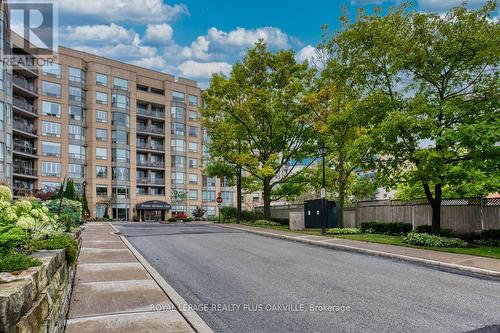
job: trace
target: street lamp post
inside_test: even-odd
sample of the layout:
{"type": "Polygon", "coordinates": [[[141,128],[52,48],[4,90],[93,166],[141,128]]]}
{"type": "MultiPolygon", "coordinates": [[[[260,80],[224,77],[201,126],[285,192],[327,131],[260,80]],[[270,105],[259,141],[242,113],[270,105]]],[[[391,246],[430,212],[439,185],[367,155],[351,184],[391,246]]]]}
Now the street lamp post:
{"type": "Polygon", "coordinates": [[[322,235],[326,235],[327,218],[326,197],[326,190],[325,169],[325,159],[327,151],[326,147],[325,147],[324,143],[322,143],[320,149],[321,154],[322,158],[322,187],[321,191],[322,203],[322,228],[321,233],[322,235]]]}

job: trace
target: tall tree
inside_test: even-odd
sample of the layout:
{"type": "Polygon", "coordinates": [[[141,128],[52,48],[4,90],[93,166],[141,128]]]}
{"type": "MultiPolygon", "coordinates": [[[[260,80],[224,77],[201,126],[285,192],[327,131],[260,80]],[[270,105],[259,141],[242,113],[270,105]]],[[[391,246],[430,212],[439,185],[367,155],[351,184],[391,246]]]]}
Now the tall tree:
{"type": "Polygon", "coordinates": [[[332,42],[339,46],[339,58],[353,65],[352,76],[366,87],[361,111],[378,112],[386,116],[376,129],[372,147],[378,158],[379,171],[387,181],[394,183],[404,181],[411,185],[420,184],[432,209],[432,233],[439,233],[441,222],[441,204],[444,187],[474,182],[477,175],[498,174],[500,157],[499,93],[500,25],[490,18],[496,7],[492,1],[480,10],[468,10],[465,5],[452,9],[445,15],[441,15],[411,11],[404,6],[383,16],[379,10],[373,16],[361,12],[354,23],[345,22],[344,30],[333,38],[332,42]]]}
{"type": "MultiPolygon", "coordinates": [[[[214,75],[208,89],[204,92],[205,107],[202,111],[204,122],[214,145],[223,144],[217,138],[217,132],[224,131],[235,134],[240,145],[238,151],[234,146],[222,155],[229,159],[236,165],[241,165],[245,173],[258,180],[262,185],[265,217],[270,218],[270,202],[288,194],[277,191],[281,189],[288,191],[288,184],[302,172],[296,170],[297,165],[308,156],[312,148],[312,130],[308,120],[308,109],[300,102],[311,83],[315,73],[306,63],[297,63],[294,57],[294,52],[282,50],[276,53],[268,51],[265,43],[259,41],[246,55],[243,60],[235,64],[229,77],[214,75]]],[[[228,146],[235,142],[226,142],[228,146]]]]}
{"type": "Polygon", "coordinates": [[[376,112],[359,112],[359,106],[362,96],[362,91],[355,80],[351,76],[350,65],[341,63],[334,55],[336,51],[336,46],[325,44],[322,50],[323,54],[332,54],[321,74],[317,80],[314,89],[306,98],[306,103],[311,109],[314,116],[313,121],[316,130],[323,139],[328,151],[327,157],[328,163],[333,170],[331,181],[332,190],[337,201],[339,226],[343,227],[343,212],[346,196],[349,191],[349,185],[353,183],[356,178],[355,170],[369,165],[371,158],[370,153],[366,146],[368,141],[369,130],[372,125],[381,119],[381,114],[376,112]]]}

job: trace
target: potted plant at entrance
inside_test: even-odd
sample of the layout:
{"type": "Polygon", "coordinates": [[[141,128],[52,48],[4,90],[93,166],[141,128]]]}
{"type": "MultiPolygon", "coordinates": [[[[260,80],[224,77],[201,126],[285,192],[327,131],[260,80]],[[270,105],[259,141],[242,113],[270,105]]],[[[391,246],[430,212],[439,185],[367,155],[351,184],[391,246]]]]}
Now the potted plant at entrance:
{"type": "Polygon", "coordinates": [[[203,218],[207,210],[199,206],[197,206],[196,209],[195,209],[191,212],[194,217],[196,221],[200,221],[204,219],[203,218]]]}

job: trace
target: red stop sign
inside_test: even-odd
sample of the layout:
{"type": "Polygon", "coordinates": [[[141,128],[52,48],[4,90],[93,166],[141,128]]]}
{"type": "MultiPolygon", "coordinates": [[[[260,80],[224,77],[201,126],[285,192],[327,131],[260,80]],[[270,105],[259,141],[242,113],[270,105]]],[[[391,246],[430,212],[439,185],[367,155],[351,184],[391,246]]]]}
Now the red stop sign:
{"type": "Polygon", "coordinates": [[[223,198],[219,196],[219,197],[216,198],[216,202],[219,204],[223,202],[223,198]]]}

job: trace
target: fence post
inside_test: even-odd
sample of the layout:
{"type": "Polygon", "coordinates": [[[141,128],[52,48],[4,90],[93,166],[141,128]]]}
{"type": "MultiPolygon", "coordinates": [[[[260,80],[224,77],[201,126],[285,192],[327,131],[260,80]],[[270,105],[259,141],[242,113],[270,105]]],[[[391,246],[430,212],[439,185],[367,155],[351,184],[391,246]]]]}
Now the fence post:
{"type": "Polygon", "coordinates": [[[355,226],[353,227],[358,227],[358,214],[359,204],[357,200],[356,199],[355,208],[355,226]]]}
{"type": "Polygon", "coordinates": [[[484,212],[483,207],[484,209],[483,202],[483,198],[481,195],[480,200],[480,216],[481,230],[482,230],[486,229],[484,227],[484,212]]]}
{"type": "Polygon", "coordinates": [[[415,230],[415,224],[414,217],[415,213],[414,211],[415,203],[412,203],[411,210],[411,216],[412,226],[412,230],[415,230]]]}

